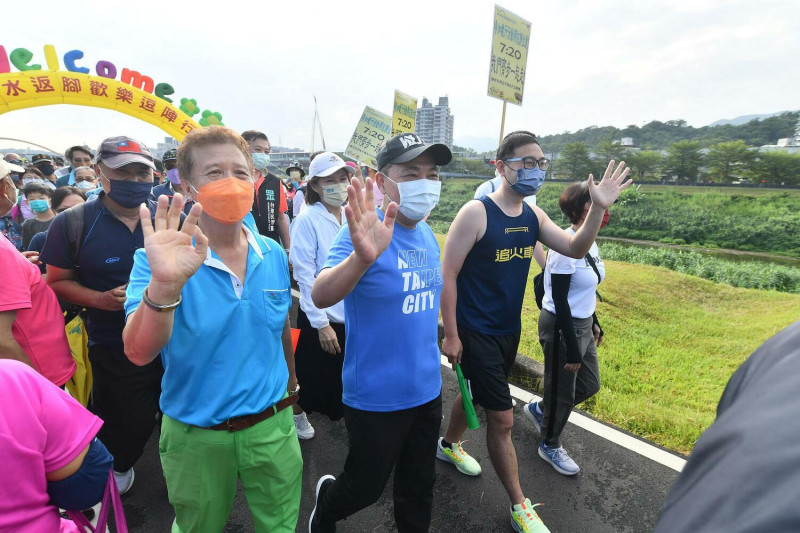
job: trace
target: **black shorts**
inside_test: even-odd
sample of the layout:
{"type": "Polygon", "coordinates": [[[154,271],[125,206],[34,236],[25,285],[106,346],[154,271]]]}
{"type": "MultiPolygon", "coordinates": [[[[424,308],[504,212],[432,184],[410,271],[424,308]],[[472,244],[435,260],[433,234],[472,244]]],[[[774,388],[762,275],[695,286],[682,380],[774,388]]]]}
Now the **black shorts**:
{"type": "Polygon", "coordinates": [[[517,354],[520,338],[520,333],[496,336],[488,335],[458,325],[458,332],[463,348],[461,365],[464,376],[469,382],[471,389],[474,403],[478,404],[489,410],[500,411],[506,411],[512,408],[512,401],[508,384],[508,378],[517,354]]]}

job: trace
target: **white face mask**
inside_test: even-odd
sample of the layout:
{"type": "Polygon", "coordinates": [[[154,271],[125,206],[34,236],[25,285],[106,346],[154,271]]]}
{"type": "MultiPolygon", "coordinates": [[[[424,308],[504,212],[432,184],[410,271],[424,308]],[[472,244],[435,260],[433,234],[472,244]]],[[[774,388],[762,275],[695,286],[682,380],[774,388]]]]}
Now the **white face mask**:
{"type": "Polygon", "coordinates": [[[423,219],[434,209],[438,202],[441,190],[441,182],[437,180],[423,179],[399,183],[386,176],[386,178],[397,185],[400,196],[400,201],[398,205],[399,211],[409,219],[418,221],[423,219]]]}
{"type": "Polygon", "coordinates": [[[322,192],[321,197],[325,203],[331,206],[342,206],[347,200],[347,191],[348,183],[340,183],[332,185],[320,187],[322,192]]]}
{"type": "Polygon", "coordinates": [[[77,188],[84,191],[88,190],[92,190],[98,187],[97,186],[96,184],[89,181],[84,180],[77,183],[77,188]]]}

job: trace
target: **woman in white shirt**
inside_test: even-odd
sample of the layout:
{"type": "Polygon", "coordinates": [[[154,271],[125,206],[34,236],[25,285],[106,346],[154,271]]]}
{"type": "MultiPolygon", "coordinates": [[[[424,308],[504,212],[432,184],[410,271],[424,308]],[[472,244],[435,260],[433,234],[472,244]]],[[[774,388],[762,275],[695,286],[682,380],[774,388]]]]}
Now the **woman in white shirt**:
{"type": "MultiPolygon", "coordinates": [[[[544,277],[545,292],[539,322],[539,338],[545,357],[544,396],[541,402],[526,405],[523,412],[539,430],[543,437],[537,453],[560,473],[566,475],[575,475],[580,470],[561,445],[560,436],[574,406],[588,399],[599,391],[600,381],[596,347],[601,345],[603,334],[595,314],[597,285],[605,277],[605,269],[595,242],[585,258],[574,259],[550,250],[547,256],[544,277]]],[[[566,230],[573,234],[581,227],[592,203],[586,181],[568,186],[559,197],[559,206],[572,225],[566,230]]],[[[608,214],[606,210],[601,228],[608,222],[608,214]]]]}
{"type": "Polygon", "coordinates": [[[311,160],[305,196],[305,207],[291,224],[291,249],[289,257],[301,294],[297,325],[301,331],[295,355],[296,373],[301,386],[298,403],[301,408],[295,414],[298,437],[307,439],[314,436],[314,431],[307,419],[306,412],[319,412],[336,421],[343,416],[341,375],[345,344],[344,311],[343,301],[324,309],[317,309],[311,298],[311,289],[326,260],[330,246],[344,221],[342,205],[347,201],[347,187],[353,171],[338,155],[324,151],[311,160]]]}

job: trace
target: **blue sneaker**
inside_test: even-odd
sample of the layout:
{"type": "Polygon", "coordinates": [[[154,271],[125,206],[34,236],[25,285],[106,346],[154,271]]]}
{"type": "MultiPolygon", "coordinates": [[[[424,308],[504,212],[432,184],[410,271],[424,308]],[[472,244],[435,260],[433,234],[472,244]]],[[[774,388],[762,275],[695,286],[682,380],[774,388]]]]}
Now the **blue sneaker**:
{"type": "Polygon", "coordinates": [[[524,415],[531,421],[538,432],[542,435],[543,414],[539,407],[538,402],[533,402],[524,406],[523,411],[524,415]]]}
{"type": "Polygon", "coordinates": [[[571,476],[577,474],[580,470],[578,466],[569,456],[563,447],[554,448],[548,446],[542,441],[538,449],[538,453],[540,457],[552,465],[556,471],[564,475],[571,476]]]}

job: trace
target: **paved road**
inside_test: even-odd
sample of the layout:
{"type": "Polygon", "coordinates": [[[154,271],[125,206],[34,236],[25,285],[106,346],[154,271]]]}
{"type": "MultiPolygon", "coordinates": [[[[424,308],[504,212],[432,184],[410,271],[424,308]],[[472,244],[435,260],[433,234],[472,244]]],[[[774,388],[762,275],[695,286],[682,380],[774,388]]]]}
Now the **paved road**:
{"type": "MultiPolygon", "coordinates": [[[[657,519],[661,503],[678,473],[568,423],[562,441],[583,470],[571,479],[558,474],[536,454],[539,436],[519,410],[518,405],[513,439],[517,450],[523,490],[533,502],[544,502],[539,514],[553,532],[577,532],[610,533],[651,531],[657,519]]],[[[431,531],[446,533],[466,530],[472,533],[510,531],[507,496],[491,466],[485,444],[485,420],[481,415],[482,429],[468,431],[466,448],[483,466],[483,474],[477,478],[469,478],[457,472],[451,465],[437,461],[437,470],[431,531]]],[[[136,483],[123,500],[130,529],[135,532],[157,533],[169,531],[173,517],[157,455],[157,435],[153,435],[143,458],[136,465],[136,483]]],[[[343,421],[333,422],[312,414],[310,418],[318,434],[312,441],[301,441],[304,459],[303,494],[297,531],[307,531],[308,517],[313,506],[313,491],[318,477],[330,473],[337,474],[343,465],[347,447],[347,437],[343,421]]],[[[395,532],[390,482],[381,499],[373,506],[340,523],[338,530],[344,532],[395,532]]],[[[254,528],[241,490],[237,495],[226,532],[251,532],[254,528]]],[[[449,408],[457,393],[457,382],[452,371],[443,367],[445,418],[442,423],[443,432],[449,417],[449,408]]]]}

